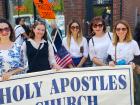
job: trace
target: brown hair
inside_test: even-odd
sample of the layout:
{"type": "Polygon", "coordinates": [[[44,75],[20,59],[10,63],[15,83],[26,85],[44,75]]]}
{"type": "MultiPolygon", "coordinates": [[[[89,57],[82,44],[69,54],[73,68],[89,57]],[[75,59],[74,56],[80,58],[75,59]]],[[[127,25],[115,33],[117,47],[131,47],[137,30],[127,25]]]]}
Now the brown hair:
{"type": "Polygon", "coordinates": [[[94,33],[93,26],[93,25],[98,23],[101,22],[102,22],[103,26],[103,31],[106,32],[106,25],[104,20],[101,16],[97,16],[95,17],[91,20],[90,27],[90,33],[91,35],[95,35],[97,33],[94,33]]]}
{"type": "Polygon", "coordinates": [[[45,22],[41,21],[36,21],[32,27],[31,31],[29,35],[30,38],[33,39],[35,38],[35,34],[33,30],[34,28],[35,30],[36,26],[40,25],[44,25],[45,28],[45,32],[43,37],[42,38],[47,41],[47,35],[45,22]]]}
{"type": "Polygon", "coordinates": [[[77,23],[79,26],[79,32],[77,38],[77,40],[76,40],[79,46],[80,42],[81,44],[82,38],[82,31],[81,26],[79,22],[76,20],[74,19],[70,21],[67,28],[67,42],[68,48],[70,48],[71,34],[72,34],[71,29],[70,29],[72,24],[75,23],[77,23]]]}
{"type": "Polygon", "coordinates": [[[118,41],[119,43],[119,38],[116,33],[116,28],[118,24],[122,24],[126,26],[127,30],[126,36],[124,40],[125,42],[129,42],[132,41],[133,37],[132,39],[132,35],[130,27],[127,21],[123,20],[118,20],[120,21],[117,21],[114,27],[113,32],[113,44],[116,45],[117,45],[118,41]]]}
{"type": "Polygon", "coordinates": [[[11,32],[9,37],[10,41],[14,42],[15,40],[15,34],[13,29],[12,26],[9,21],[4,18],[0,18],[0,23],[6,23],[9,27],[10,28],[10,32],[11,32]]]}

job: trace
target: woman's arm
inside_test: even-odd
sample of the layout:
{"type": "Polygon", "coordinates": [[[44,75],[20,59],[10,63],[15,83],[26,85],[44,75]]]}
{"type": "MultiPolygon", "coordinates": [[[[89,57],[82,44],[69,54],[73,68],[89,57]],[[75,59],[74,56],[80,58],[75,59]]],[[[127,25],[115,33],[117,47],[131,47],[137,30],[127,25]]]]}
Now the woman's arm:
{"type": "Polygon", "coordinates": [[[95,64],[98,66],[105,66],[107,65],[98,59],[99,58],[93,57],[93,60],[92,60],[94,63],[95,64]]]}
{"type": "Polygon", "coordinates": [[[50,42],[48,42],[49,49],[48,53],[49,51],[49,58],[48,58],[50,65],[53,69],[61,69],[61,67],[57,64],[55,59],[54,52],[53,48],[50,42]]]}
{"type": "Polygon", "coordinates": [[[77,66],[78,67],[82,67],[82,66],[85,62],[87,59],[87,57],[82,57],[81,61],[80,62],[77,66]]]}
{"type": "Polygon", "coordinates": [[[18,68],[19,69],[12,70],[8,72],[3,73],[2,77],[2,81],[9,80],[11,76],[18,73],[22,71],[22,69],[18,68]]]}
{"type": "Polygon", "coordinates": [[[111,57],[111,55],[108,55],[107,60],[109,62],[109,66],[115,66],[115,63],[111,57]]]}

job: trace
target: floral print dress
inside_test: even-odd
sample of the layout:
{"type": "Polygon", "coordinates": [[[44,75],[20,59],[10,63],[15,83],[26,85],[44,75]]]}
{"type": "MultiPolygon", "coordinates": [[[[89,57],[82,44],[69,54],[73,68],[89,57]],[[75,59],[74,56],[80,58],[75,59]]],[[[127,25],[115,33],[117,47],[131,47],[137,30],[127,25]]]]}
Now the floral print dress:
{"type": "Polygon", "coordinates": [[[23,69],[24,65],[23,58],[23,53],[22,55],[20,48],[21,50],[21,45],[17,44],[19,43],[14,43],[12,47],[10,49],[6,50],[0,50],[0,75],[1,75],[5,72],[7,72],[18,68],[23,69]]]}

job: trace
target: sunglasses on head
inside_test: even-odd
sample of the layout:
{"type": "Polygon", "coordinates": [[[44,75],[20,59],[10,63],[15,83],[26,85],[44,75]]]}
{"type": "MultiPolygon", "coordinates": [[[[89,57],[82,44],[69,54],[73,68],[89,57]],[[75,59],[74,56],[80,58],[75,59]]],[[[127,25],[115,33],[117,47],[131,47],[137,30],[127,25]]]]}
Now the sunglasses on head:
{"type": "Polygon", "coordinates": [[[94,23],[93,28],[98,28],[96,27],[102,28],[103,26],[103,24],[95,24],[94,23]]]}
{"type": "Polygon", "coordinates": [[[77,26],[71,26],[71,29],[79,29],[81,27],[77,26]]]}
{"type": "Polygon", "coordinates": [[[8,27],[4,27],[6,28],[0,28],[0,32],[6,31],[7,32],[11,31],[10,30],[10,28],[8,27]]]}
{"type": "Polygon", "coordinates": [[[128,29],[126,28],[116,28],[116,31],[121,31],[119,30],[125,31],[128,29]]]}

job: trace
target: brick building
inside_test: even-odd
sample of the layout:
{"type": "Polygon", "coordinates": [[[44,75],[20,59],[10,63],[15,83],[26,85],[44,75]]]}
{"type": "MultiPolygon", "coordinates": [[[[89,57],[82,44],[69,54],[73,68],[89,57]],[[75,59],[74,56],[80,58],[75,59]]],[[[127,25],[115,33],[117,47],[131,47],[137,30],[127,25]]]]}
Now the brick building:
{"type": "Polygon", "coordinates": [[[3,17],[8,18],[8,9],[7,10],[8,7],[7,2],[7,0],[0,0],[0,17],[3,17]],[[6,9],[5,7],[6,7],[7,7],[6,9]]]}
{"type": "MultiPolygon", "coordinates": [[[[107,4],[95,5],[94,5],[95,1],[99,2],[98,1],[98,0],[93,0],[94,1],[90,0],[64,0],[64,10],[65,20],[65,24],[67,25],[69,20],[73,18],[77,18],[85,28],[83,29],[86,29],[85,25],[87,21],[90,21],[95,15],[93,10],[94,6],[101,7],[102,6],[107,6],[107,4]]],[[[133,30],[138,20],[140,21],[140,19],[138,19],[138,15],[140,14],[140,7],[139,0],[134,0],[134,2],[131,0],[104,0],[105,1],[109,1],[112,3],[110,4],[112,9],[111,8],[112,12],[111,11],[112,15],[112,24],[111,22],[112,26],[115,22],[116,21],[120,19],[124,19],[128,21],[133,30]]],[[[100,0],[100,1],[104,1],[102,0],[100,0]]]]}
{"type": "MultiPolygon", "coordinates": [[[[83,27],[84,33],[88,32],[86,30],[87,24],[95,15],[95,11],[93,11],[93,8],[96,7],[104,7],[109,5],[105,3],[102,2],[106,2],[105,1],[110,3],[111,11],[112,16],[111,17],[112,23],[111,21],[112,26],[115,22],[116,21],[122,18],[128,21],[130,25],[132,28],[133,30],[138,20],[140,21],[139,17],[140,13],[140,5],[139,0],[133,0],[135,1],[130,0],[63,0],[64,2],[64,9],[65,21],[65,25],[67,25],[69,21],[73,18],[74,18],[78,19],[83,27]],[[99,2],[100,1],[100,4],[95,4],[99,2]]],[[[0,15],[1,17],[5,17],[9,19],[10,15],[11,15],[9,11],[9,0],[0,0],[0,15]]]]}

